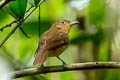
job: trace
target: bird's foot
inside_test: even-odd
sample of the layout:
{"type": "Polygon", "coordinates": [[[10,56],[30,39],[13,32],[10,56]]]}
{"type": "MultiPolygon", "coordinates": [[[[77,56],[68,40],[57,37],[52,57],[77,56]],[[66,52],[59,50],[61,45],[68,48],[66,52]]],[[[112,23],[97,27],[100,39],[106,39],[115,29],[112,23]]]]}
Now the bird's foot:
{"type": "Polygon", "coordinates": [[[41,64],[41,68],[45,67],[43,66],[45,65],[41,64]]]}

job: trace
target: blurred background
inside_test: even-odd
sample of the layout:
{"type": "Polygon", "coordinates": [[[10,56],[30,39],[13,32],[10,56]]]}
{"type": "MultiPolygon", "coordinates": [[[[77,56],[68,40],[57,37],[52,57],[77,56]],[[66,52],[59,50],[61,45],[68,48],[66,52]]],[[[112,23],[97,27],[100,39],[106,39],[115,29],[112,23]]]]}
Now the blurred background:
{"type": "MultiPolygon", "coordinates": [[[[70,35],[70,43],[68,47],[60,57],[64,60],[65,60],[67,64],[78,63],[88,62],[99,61],[120,61],[120,36],[119,38],[120,32],[119,30],[120,26],[120,0],[46,0],[40,7],[40,30],[41,35],[47,30],[50,28],[53,22],[61,20],[71,20],[69,21],[79,20],[80,24],[73,27],[72,28],[69,35],[70,35]]],[[[21,30],[17,29],[14,34],[10,37],[0,49],[0,65],[1,63],[0,69],[4,71],[5,68],[6,72],[33,67],[32,65],[34,58],[34,54],[37,48],[38,44],[39,37],[38,32],[38,21],[39,9],[37,8],[31,16],[21,25],[24,30],[31,38],[27,38],[21,31],[21,30]],[[1,64],[3,63],[4,65],[1,64]]],[[[51,73],[26,77],[19,78],[13,80],[120,80],[120,70],[105,69],[103,70],[86,70],[63,72],[51,73]]],[[[15,17],[13,17],[5,10],[7,9],[1,9],[0,12],[0,28],[15,19],[15,17]]],[[[1,43],[11,30],[14,28],[15,24],[14,23],[11,27],[7,28],[2,31],[0,31],[0,43],[1,43]]],[[[60,65],[62,64],[57,58],[53,57],[52,58],[48,58],[48,59],[45,64],[46,66],[49,65],[60,65]]],[[[2,77],[1,76],[0,79],[1,80],[12,80],[9,75],[7,77],[2,79],[2,77]]],[[[32,5],[27,2],[27,6],[26,10],[27,9],[32,5]]],[[[0,70],[0,74],[0,77],[2,74],[0,70]]]]}

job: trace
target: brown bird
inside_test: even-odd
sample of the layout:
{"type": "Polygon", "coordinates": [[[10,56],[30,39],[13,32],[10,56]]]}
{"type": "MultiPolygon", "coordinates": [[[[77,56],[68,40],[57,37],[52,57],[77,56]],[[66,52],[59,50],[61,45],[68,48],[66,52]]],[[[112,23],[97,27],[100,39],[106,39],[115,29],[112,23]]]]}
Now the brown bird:
{"type": "Polygon", "coordinates": [[[35,54],[35,59],[33,65],[40,63],[42,66],[45,61],[46,61],[47,57],[54,57],[54,56],[56,57],[64,63],[62,64],[66,64],[60,57],[59,59],[59,55],[66,49],[67,45],[69,42],[69,32],[71,28],[71,26],[75,25],[73,24],[77,24],[80,22],[76,21],[71,22],[67,20],[62,20],[64,21],[60,21],[53,24],[51,28],[42,35],[39,41],[39,45],[37,50],[35,54]]]}

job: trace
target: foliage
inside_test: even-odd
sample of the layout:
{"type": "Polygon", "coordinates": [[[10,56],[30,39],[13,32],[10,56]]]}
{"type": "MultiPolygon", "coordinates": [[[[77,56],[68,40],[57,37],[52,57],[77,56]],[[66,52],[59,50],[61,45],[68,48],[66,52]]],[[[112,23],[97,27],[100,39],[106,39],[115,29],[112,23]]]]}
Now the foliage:
{"type": "MultiPolygon", "coordinates": [[[[47,30],[49,29],[52,23],[58,20],[65,19],[72,21],[73,21],[80,17],[84,17],[85,22],[84,26],[86,27],[83,29],[81,29],[81,25],[74,26],[71,30],[70,33],[70,43],[68,48],[67,49],[61,56],[68,64],[73,63],[80,62],[101,61],[120,61],[119,50],[119,38],[115,35],[119,35],[119,23],[120,11],[119,7],[120,1],[118,0],[88,0],[88,5],[86,2],[86,6],[81,9],[78,9],[83,6],[75,7],[78,5],[71,5],[75,2],[81,4],[81,0],[46,0],[40,7],[40,30],[41,35],[47,30]]],[[[38,15],[39,9],[37,8],[30,17],[26,20],[25,20],[21,26],[23,29],[31,38],[26,38],[24,34],[22,33],[20,29],[17,29],[15,33],[10,37],[0,49],[0,56],[4,57],[11,65],[13,70],[26,68],[31,67],[32,67],[33,60],[34,58],[34,54],[38,45],[39,38],[38,35],[38,15]]],[[[90,70],[86,71],[76,71],[68,72],[52,73],[41,75],[39,75],[16,79],[17,80],[55,80],[53,79],[60,80],[120,80],[120,74],[119,70],[90,70]]],[[[13,20],[15,20],[23,18],[26,16],[26,11],[31,5],[33,9],[33,7],[37,7],[40,0],[17,0],[13,2],[11,2],[4,7],[4,8],[0,10],[0,28],[13,20]]],[[[13,28],[16,25],[11,25],[11,27],[9,28],[5,28],[2,33],[2,31],[0,31],[0,44],[8,34],[13,28]]],[[[62,63],[60,61],[55,58],[49,58],[46,63],[46,65],[57,65],[62,63]]]]}

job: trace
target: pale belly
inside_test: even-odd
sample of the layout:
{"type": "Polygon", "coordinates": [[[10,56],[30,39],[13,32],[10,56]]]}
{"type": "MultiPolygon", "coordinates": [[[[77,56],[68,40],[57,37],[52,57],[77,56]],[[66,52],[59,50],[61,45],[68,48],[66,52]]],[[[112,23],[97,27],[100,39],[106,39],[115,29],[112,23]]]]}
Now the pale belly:
{"type": "Polygon", "coordinates": [[[67,45],[63,45],[65,46],[62,46],[53,50],[49,50],[49,57],[59,56],[59,55],[63,53],[67,47],[67,45]]]}

